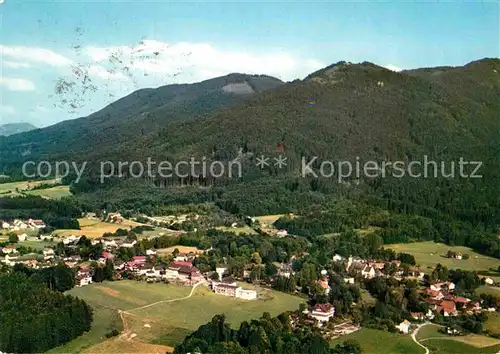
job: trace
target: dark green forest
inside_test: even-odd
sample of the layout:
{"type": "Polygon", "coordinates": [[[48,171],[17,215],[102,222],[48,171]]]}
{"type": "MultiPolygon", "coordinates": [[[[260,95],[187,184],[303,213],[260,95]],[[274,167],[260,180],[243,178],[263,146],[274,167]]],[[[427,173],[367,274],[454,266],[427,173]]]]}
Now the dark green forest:
{"type": "Polygon", "coordinates": [[[174,353],[179,354],[195,353],[200,352],[205,353],[250,354],[273,353],[283,353],[292,354],[296,353],[335,354],[360,354],[361,350],[359,344],[353,341],[347,341],[333,348],[329,348],[328,342],[322,337],[318,330],[309,326],[303,326],[299,323],[296,329],[291,326],[289,317],[290,313],[284,313],[272,318],[267,312],[258,320],[246,321],[242,322],[238,330],[233,330],[226,321],[225,315],[217,315],[208,323],[199,327],[196,331],[187,337],[182,344],[176,346],[174,353]]]}
{"type": "Polygon", "coordinates": [[[20,272],[13,273],[0,275],[0,351],[10,353],[40,353],[65,343],[89,330],[92,322],[92,310],[84,301],[50,289],[33,277],[29,278],[20,272]]]}
{"type": "MultiPolygon", "coordinates": [[[[62,158],[88,162],[88,168],[78,184],[73,174],[63,180],[70,185],[80,210],[118,210],[130,214],[139,213],[152,214],[161,213],[166,206],[208,203],[238,217],[294,212],[302,217],[292,220],[279,220],[277,226],[310,239],[324,233],[335,233],[365,226],[380,226],[379,235],[385,243],[433,240],[453,245],[464,245],[484,254],[499,257],[500,193],[500,82],[497,76],[500,69],[500,59],[482,59],[463,66],[419,69],[396,73],[368,62],[353,64],[340,62],[313,73],[303,80],[280,84],[267,77],[245,78],[258,92],[232,104],[215,103],[208,108],[192,102],[218,102],[204,96],[200,90],[177,87],[130,96],[89,117],[75,121],[79,128],[75,130],[66,123],[10,137],[0,137],[0,172],[18,178],[26,144],[30,144],[31,158],[45,158],[51,161],[62,158]],[[241,163],[244,172],[240,178],[202,178],[191,175],[186,178],[131,178],[130,173],[100,181],[100,161],[145,161],[149,157],[154,161],[208,158],[208,162],[216,160],[227,163],[235,159],[241,163]],[[325,161],[400,161],[407,164],[428,159],[438,164],[427,177],[362,176],[302,177],[302,158],[308,159],[317,158],[312,165],[316,171],[325,161]],[[93,136],[108,115],[110,123],[129,110],[125,122],[140,120],[148,129],[129,129],[133,136],[118,131],[118,136],[93,136]],[[448,170],[461,159],[482,162],[479,179],[461,177],[455,165],[455,176],[444,177],[437,170],[444,162],[448,170]],[[272,165],[260,170],[254,165],[261,153],[272,158],[282,154],[287,158],[287,166],[281,169],[272,165]],[[187,104],[191,111],[171,120],[171,98],[178,104],[187,104]],[[135,117],[145,112],[154,112],[154,118],[135,117]],[[155,109],[144,103],[160,101],[155,109]],[[73,143],[75,131],[82,138],[73,143]],[[276,152],[277,144],[283,147],[283,152],[276,152]]],[[[230,79],[212,82],[212,94],[230,79]]],[[[467,166],[464,171],[470,174],[473,166],[467,166]]]]}

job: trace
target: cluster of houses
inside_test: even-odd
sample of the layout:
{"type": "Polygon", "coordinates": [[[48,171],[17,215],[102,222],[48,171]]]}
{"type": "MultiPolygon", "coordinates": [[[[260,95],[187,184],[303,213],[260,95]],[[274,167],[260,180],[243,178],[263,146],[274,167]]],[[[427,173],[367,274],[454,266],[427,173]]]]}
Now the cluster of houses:
{"type": "Polygon", "coordinates": [[[11,222],[5,221],[0,221],[1,228],[7,230],[11,231],[30,230],[37,230],[42,229],[46,227],[46,225],[44,221],[39,219],[31,219],[26,220],[15,219],[11,222]]]}
{"type": "MultiPolygon", "coordinates": [[[[396,268],[400,266],[401,262],[397,260],[395,260],[388,262],[382,262],[366,260],[359,257],[353,257],[351,256],[346,259],[340,255],[336,254],[333,258],[333,262],[342,262],[346,260],[346,272],[355,273],[359,273],[362,277],[366,279],[370,279],[379,276],[383,276],[382,270],[384,269],[387,264],[395,264],[396,268]]],[[[346,278],[345,281],[351,283],[355,280],[351,278],[346,278]]]]}
{"type": "Polygon", "coordinates": [[[455,284],[452,282],[443,282],[432,284],[425,290],[427,297],[425,301],[429,304],[429,309],[446,317],[451,316],[456,316],[461,312],[468,314],[472,314],[485,311],[495,311],[495,308],[482,309],[480,301],[473,301],[467,298],[453,295],[453,292],[455,288],[455,284]]]}

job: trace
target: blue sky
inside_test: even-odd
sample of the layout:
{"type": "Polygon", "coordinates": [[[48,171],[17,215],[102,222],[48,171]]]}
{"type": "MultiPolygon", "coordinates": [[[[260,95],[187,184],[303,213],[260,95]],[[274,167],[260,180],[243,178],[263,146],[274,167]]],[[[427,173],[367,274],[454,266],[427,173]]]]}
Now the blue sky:
{"type": "Polygon", "coordinates": [[[383,66],[406,69],[426,66],[459,65],[485,57],[499,57],[499,6],[497,2],[472,3],[458,2],[296,2],[235,2],[101,1],[40,1],[4,0],[0,5],[1,24],[0,33],[0,123],[23,121],[44,126],[63,120],[84,116],[137,89],[181,82],[193,82],[233,72],[264,73],[288,80],[302,78],[312,71],[341,60],[354,62],[371,61],[383,66]]]}

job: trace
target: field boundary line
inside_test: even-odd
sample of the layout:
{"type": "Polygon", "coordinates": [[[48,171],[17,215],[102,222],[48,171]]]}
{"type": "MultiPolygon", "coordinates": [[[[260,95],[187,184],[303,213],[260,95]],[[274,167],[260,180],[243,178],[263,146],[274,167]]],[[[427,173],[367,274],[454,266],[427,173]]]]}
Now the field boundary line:
{"type": "Polygon", "coordinates": [[[134,311],[147,308],[162,303],[166,303],[184,300],[189,298],[193,295],[195,290],[198,286],[202,284],[202,282],[197,282],[199,283],[194,284],[190,292],[190,294],[184,297],[158,301],[150,304],[138,307],[124,312],[127,313],[131,311],[134,311]]]}

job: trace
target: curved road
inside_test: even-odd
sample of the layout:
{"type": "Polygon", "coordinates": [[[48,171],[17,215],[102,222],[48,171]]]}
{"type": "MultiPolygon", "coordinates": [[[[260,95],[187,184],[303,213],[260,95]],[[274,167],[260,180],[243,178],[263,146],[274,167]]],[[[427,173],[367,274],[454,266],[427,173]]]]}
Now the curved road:
{"type": "Polygon", "coordinates": [[[419,325],[416,329],[411,335],[411,337],[414,342],[425,350],[425,354],[429,354],[430,353],[429,349],[420,343],[416,338],[416,336],[421,327],[425,326],[426,325],[430,324],[429,322],[425,322],[425,323],[419,325]]]}

